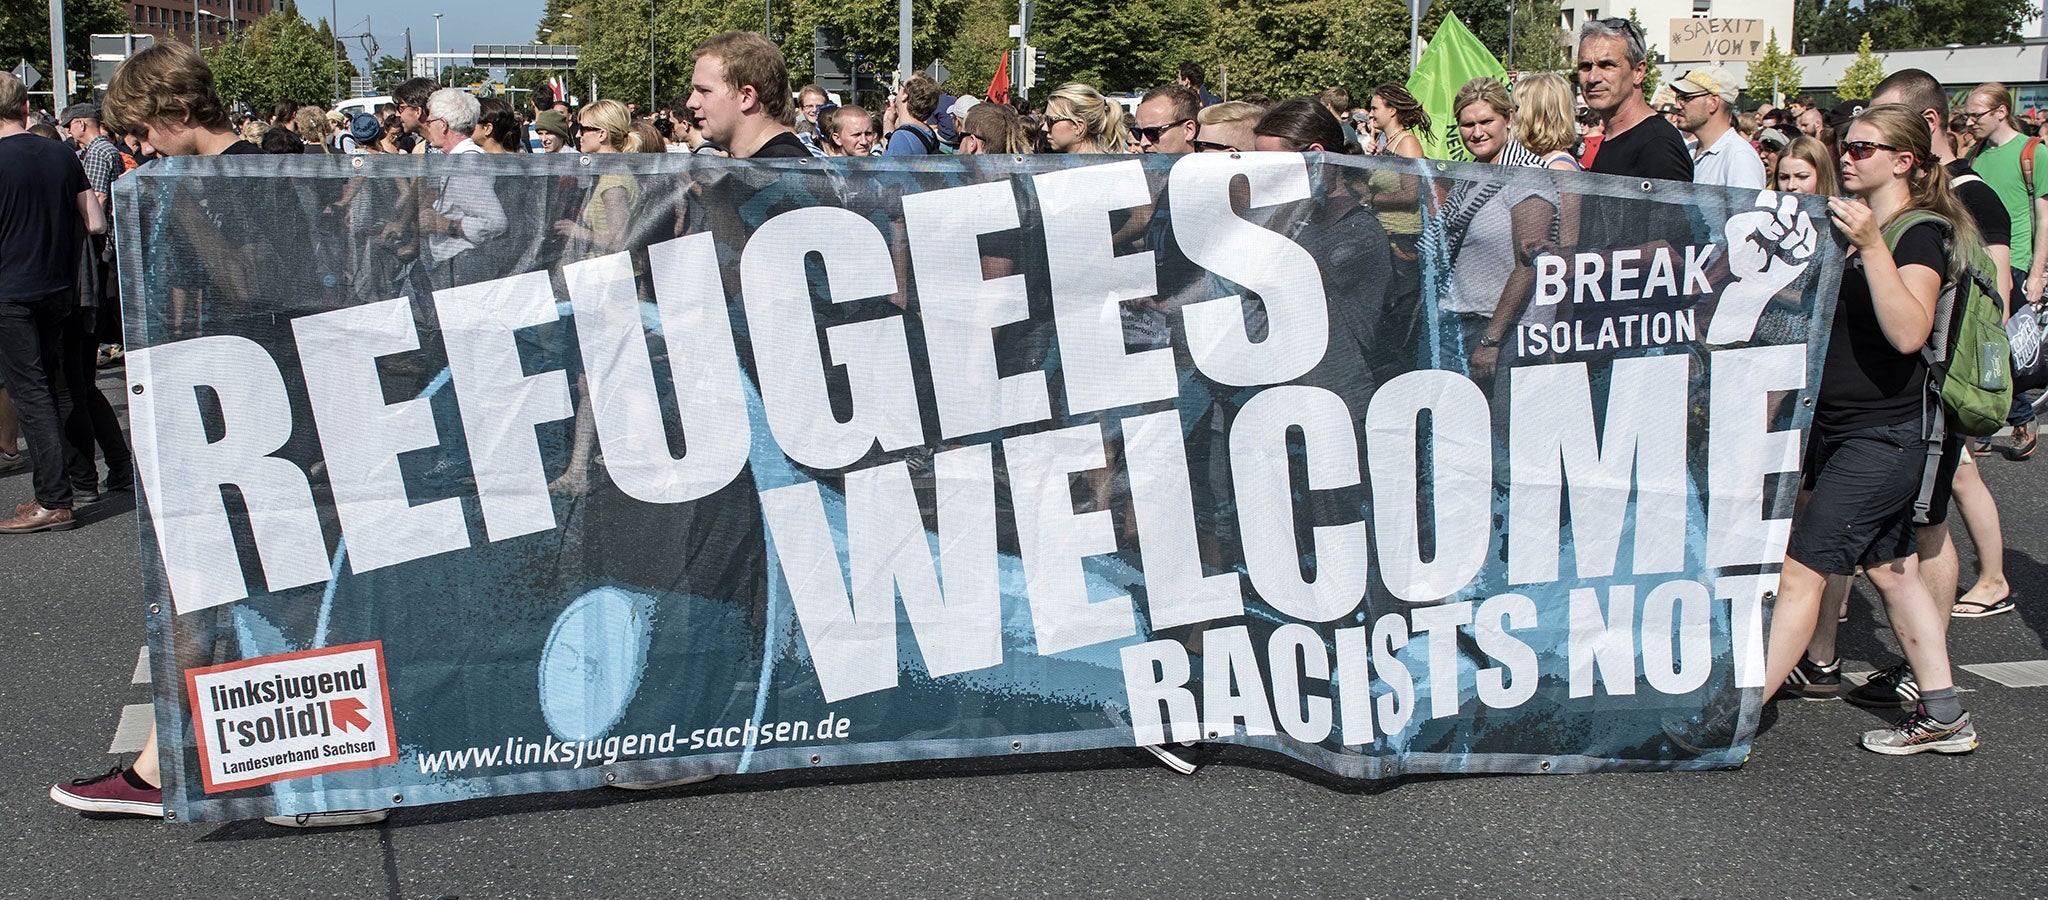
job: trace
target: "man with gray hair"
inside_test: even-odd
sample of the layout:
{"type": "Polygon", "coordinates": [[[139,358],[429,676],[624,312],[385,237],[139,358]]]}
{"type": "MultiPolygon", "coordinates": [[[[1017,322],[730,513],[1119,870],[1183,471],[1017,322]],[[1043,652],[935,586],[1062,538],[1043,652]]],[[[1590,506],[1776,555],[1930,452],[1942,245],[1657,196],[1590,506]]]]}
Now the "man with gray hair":
{"type": "Polygon", "coordinates": [[[1629,19],[1609,18],[1588,20],[1580,30],[1578,44],[1578,79],[1585,102],[1604,125],[1604,137],[1589,170],[1602,173],[1690,182],[1693,177],[1693,161],[1677,128],[1653,110],[1644,97],[1642,85],[1647,75],[1647,48],[1642,29],[1629,19]]]}
{"type": "MultiPolygon", "coordinates": [[[[483,271],[485,254],[469,252],[504,233],[508,219],[496,194],[492,178],[486,175],[452,175],[442,177],[431,203],[423,203],[418,215],[420,231],[427,237],[423,259],[431,286],[439,288],[495,277],[500,273],[483,271]]],[[[471,138],[481,109],[478,99],[462,90],[446,88],[435,91],[428,99],[421,123],[421,133],[434,147],[449,156],[485,153],[471,138]]],[[[451,161],[447,166],[467,165],[451,161]]]]}

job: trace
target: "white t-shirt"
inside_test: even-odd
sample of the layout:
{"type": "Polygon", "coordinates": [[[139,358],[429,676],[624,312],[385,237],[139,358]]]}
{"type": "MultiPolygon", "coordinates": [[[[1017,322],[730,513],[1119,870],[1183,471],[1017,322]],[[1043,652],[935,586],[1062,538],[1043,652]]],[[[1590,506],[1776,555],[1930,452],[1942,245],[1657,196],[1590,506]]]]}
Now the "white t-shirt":
{"type": "Polygon", "coordinates": [[[1694,164],[1694,184],[1713,184],[1757,190],[1765,189],[1765,170],[1759,154],[1744,136],[1734,128],[1729,128],[1713,145],[1697,155],[1694,164]]]}

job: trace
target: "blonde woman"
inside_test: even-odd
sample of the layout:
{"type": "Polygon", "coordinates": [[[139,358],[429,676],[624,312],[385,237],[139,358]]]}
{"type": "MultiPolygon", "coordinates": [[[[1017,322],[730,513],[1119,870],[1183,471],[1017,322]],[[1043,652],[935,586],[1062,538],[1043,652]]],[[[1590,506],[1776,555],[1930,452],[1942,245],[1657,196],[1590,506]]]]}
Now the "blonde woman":
{"type": "Polygon", "coordinates": [[[1086,84],[1070,83],[1056,90],[1048,101],[1044,118],[1047,140],[1054,152],[1092,154],[1124,154],[1131,138],[1124,125],[1124,112],[1120,105],[1086,84]]]}
{"type": "Polygon", "coordinates": [[[303,152],[310,153],[331,153],[335,151],[330,144],[331,137],[325,112],[317,106],[300,107],[294,115],[293,130],[307,146],[303,152]]]}
{"type": "Polygon", "coordinates": [[[1814,138],[1803,135],[1790,143],[1779,158],[1775,188],[1781,191],[1832,197],[1839,195],[1836,165],[1825,144],[1814,138]]]}
{"type": "MultiPolygon", "coordinates": [[[[596,253],[616,252],[624,248],[630,220],[638,201],[639,184],[630,176],[618,172],[598,175],[597,183],[578,221],[562,220],[556,222],[556,231],[596,253]]],[[[637,152],[643,139],[633,129],[629,110],[619,101],[606,99],[589,104],[579,112],[572,132],[581,152],[591,154],[637,152]]]]}
{"type": "Polygon", "coordinates": [[[1513,96],[1517,109],[1514,124],[1515,139],[1527,150],[1541,160],[1544,168],[1582,172],[1583,168],[1569,152],[1578,140],[1574,111],[1575,90],[1562,76],[1552,73],[1540,73],[1522,77],[1515,86],[1513,96]]]}

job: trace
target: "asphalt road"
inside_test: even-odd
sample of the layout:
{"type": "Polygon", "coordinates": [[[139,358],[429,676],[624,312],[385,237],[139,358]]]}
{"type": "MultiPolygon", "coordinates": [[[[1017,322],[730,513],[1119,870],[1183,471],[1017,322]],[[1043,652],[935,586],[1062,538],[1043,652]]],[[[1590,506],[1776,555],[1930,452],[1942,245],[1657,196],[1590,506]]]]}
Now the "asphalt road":
{"type": "MultiPolygon", "coordinates": [[[[2011,687],[1959,670],[1964,700],[1978,718],[1985,744],[1972,756],[1885,758],[1858,749],[1855,736],[1883,719],[1842,702],[1778,704],[1745,769],[1713,773],[1417,778],[1363,786],[1335,781],[1267,754],[1229,750],[1193,777],[1179,777],[1134,750],[751,775],[658,792],[599,791],[496,799],[398,811],[382,826],[299,832],[255,822],[193,826],[79,816],[46,800],[52,781],[101,772],[124,759],[107,753],[124,706],[147,702],[148,686],[130,683],[142,637],[133,502],[122,497],[89,508],[76,532],[0,538],[0,751],[14,762],[0,769],[0,837],[16,849],[0,857],[0,897],[612,898],[722,896],[861,896],[1826,897],[2048,897],[2048,687],[2011,687]]],[[[2037,499],[2048,484],[2048,456],[2026,464],[1990,459],[1983,470],[2003,506],[2009,574],[2021,613],[1955,624],[1953,651],[1958,664],[2048,660],[2048,509],[2037,499]]],[[[1898,649],[1862,585],[1842,644],[1851,672],[1891,663],[1898,649]]],[[[0,477],[4,508],[30,496],[26,473],[0,477]]],[[[1963,539],[1966,583],[1975,560],[1963,539]]]]}

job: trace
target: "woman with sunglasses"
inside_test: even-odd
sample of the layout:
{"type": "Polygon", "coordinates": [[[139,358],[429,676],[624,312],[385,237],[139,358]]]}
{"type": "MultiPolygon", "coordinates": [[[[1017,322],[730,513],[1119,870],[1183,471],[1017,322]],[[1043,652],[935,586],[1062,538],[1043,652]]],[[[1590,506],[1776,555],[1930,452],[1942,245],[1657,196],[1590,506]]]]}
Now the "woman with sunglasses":
{"type": "Polygon", "coordinates": [[[1952,276],[1948,241],[1962,251],[1979,239],[1974,224],[1951,190],[1949,177],[1933,153],[1927,124],[1905,105],[1885,104],[1867,109],[1846,128],[1841,165],[1842,188],[1852,196],[1829,200],[1830,219],[1852,246],[1842,276],[1806,458],[1804,504],[1794,520],[1770,627],[1767,684],[1776,689],[1796,667],[1831,667],[1835,660],[1805,661],[1829,576],[1850,577],[1859,565],[1881,596],[1919,689],[1919,707],[1892,727],[1864,733],[1862,746],[1887,755],[1970,752],[1979,744],[1975,728],[1957,698],[1950,669],[1944,616],[1921,578],[1912,518],[1928,447],[1923,426],[1928,369],[1920,353],[1935,326],[1936,300],[1952,276]],[[1945,220],[1946,228],[1930,223],[1915,224],[1888,247],[1883,227],[1913,210],[1927,210],[1945,220]]]}
{"type": "Polygon", "coordinates": [[[1086,84],[1070,83],[1054,91],[1047,103],[1044,119],[1045,136],[1054,153],[1119,154],[1126,152],[1130,138],[1124,124],[1124,112],[1120,105],[1086,84]]]}
{"type": "MultiPolygon", "coordinates": [[[[572,250],[579,245],[592,255],[615,252],[624,248],[630,221],[639,196],[639,183],[629,175],[614,172],[599,175],[595,187],[578,220],[556,221],[556,231],[572,241],[572,250]]],[[[619,101],[606,99],[589,104],[580,111],[572,131],[581,152],[588,154],[638,152],[643,138],[633,130],[629,110],[619,101]]]]}

